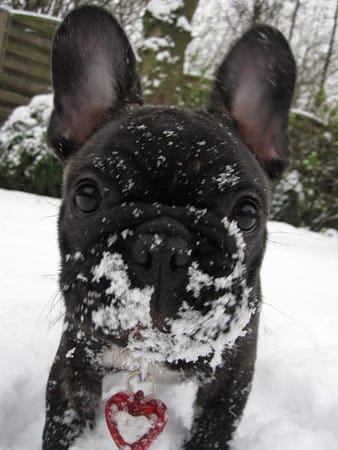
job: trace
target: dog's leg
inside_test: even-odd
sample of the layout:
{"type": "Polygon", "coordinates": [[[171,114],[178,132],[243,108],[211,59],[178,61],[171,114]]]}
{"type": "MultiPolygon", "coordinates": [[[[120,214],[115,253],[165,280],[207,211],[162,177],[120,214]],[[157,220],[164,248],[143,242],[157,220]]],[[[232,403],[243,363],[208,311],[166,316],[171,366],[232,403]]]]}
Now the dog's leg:
{"type": "Polygon", "coordinates": [[[84,369],[74,364],[69,352],[72,347],[67,342],[67,338],[64,334],[49,376],[47,387],[46,400],[46,420],[43,435],[43,450],[63,450],[68,448],[87,426],[91,428],[94,426],[95,414],[101,397],[102,381],[102,375],[96,371],[89,368],[84,369]]]}
{"type": "Polygon", "coordinates": [[[204,450],[209,449],[228,450],[232,436],[237,427],[250,392],[255,361],[258,320],[258,314],[252,319],[248,333],[244,338],[239,338],[235,347],[224,354],[222,366],[216,369],[213,379],[209,382],[200,386],[195,404],[195,415],[189,439],[184,446],[184,450],[204,450]]]}
{"type": "Polygon", "coordinates": [[[186,450],[200,450],[211,449],[228,450],[230,441],[235,430],[243,410],[250,390],[252,373],[242,374],[246,379],[231,383],[225,390],[224,386],[219,386],[219,389],[215,389],[215,385],[200,388],[195,406],[196,411],[196,415],[191,432],[191,436],[184,448],[186,450]]]}

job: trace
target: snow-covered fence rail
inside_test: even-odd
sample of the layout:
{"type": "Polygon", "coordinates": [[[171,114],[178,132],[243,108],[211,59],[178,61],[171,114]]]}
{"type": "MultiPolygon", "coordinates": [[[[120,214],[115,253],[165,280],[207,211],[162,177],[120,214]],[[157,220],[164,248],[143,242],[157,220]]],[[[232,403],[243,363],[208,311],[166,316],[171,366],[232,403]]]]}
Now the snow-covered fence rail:
{"type": "Polygon", "coordinates": [[[5,9],[0,7],[0,124],[6,119],[12,110],[17,106],[27,104],[32,96],[50,91],[51,80],[50,61],[50,54],[52,37],[59,23],[59,19],[49,16],[5,9]]]}

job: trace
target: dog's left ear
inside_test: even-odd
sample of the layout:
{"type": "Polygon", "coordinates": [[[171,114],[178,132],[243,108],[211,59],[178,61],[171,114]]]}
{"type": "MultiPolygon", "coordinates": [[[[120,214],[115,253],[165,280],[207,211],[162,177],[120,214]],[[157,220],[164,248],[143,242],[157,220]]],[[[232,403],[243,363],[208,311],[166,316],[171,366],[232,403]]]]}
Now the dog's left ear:
{"type": "Polygon", "coordinates": [[[48,130],[48,138],[58,157],[65,163],[74,152],[86,142],[88,138],[110,118],[120,113],[127,104],[142,104],[139,79],[136,70],[136,60],[127,36],[114,17],[103,9],[93,6],[84,6],[71,12],[65,19],[59,28],[54,38],[52,56],[52,66],[54,94],[54,108],[48,130]]]}
{"type": "Polygon", "coordinates": [[[296,77],[296,66],[291,50],[284,36],[277,30],[268,26],[260,25],[248,31],[233,47],[223,61],[217,73],[208,109],[215,113],[229,113],[242,139],[256,156],[272,180],[280,175],[288,163],[290,151],[287,133],[288,119],[288,114],[293,94],[296,77]]]}

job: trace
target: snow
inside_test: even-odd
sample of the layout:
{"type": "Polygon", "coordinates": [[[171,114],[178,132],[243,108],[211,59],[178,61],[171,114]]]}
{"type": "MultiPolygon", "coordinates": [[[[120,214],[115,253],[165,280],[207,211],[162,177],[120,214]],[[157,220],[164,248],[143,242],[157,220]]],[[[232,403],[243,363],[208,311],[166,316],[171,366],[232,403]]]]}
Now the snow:
{"type": "Polygon", "coordinates": [[[179,9],[183,8],[184,4],[183,0],[150,0],[147,6],[147,11],[155,18],[164,22],[172,23],[175,14],[179,9]]]}
{"type": "Polygon", "coordinates": [[[118,307],[114,304],[99,309],[93,312],[93,322],[96,328],[102,328],[103,334],[106,329],[108,334],[113,329],[118,329],[127,330],[136,327],[140,324],[145,326],[150,325],[151,321],[150,316],[150,300],[153,290],[150,286],[143,289],[134,288],[130,288],[130,281],[127,273],[127,269],[120,254],[104,252],[104,253],[99,265],[93,268],[93,281],[98,282],[103,278],[109,279],[110,285],[106,292],[107,295],[111,295],[115,298],[120,300],[120,304],[118,307]],[[134,311],[133,315],[130,314],[130,310],[134,311]]]}
{"type": "Polygon", "coordinates": [[[143,435],[147,433],[152,426],[151,422],[146,417],[142,416],[136,417],[132,416],[125,411],[119,411],[114,414],[115,422],[119,431],[125,442],[132,444],[140,439],[143,435]]]}
{"type": "Polygon", "coordinates": [[[33,162],[25,170],[25,176],[33,176],[34,169],[42,159],[49,157],[50,151],[46,143],[46,129],[51,114],[53,102],[53,96],[50,94],[43,94],[33,97],[29,104],[15,108],[0,130],[0,160],[9,173],[15,173],[22,162],[29,155],[33,162]],[[23,134],[25,136],[24,143],[22,138],[23,134]]]}
{"type": "Polygon", "coordinates": [[[192,28],[191,25],[185,16],[180,16],[177,20],[177,27],[180,28],[185,31],[190,33],[192,32],[192,28]]]}
{"type": "MultiPolygon", "coordinates": [[[[338,327],[338,233],[323,235],[300,229],[282,223],[272,222],[269,226],[268,248],[262,270],[264,300],[261,319],[257,362],[252,392],[242,421],[239,426],[232,450],[319,450],[336,450],[338,446],[338,327]]],[[[12,191],[0,190],[2,210],[0,225],[0,281],[1,285],[0,310],[1,339],[0,344],[0,450],[35,450],[40,447],[44,415],[44,391],[50,366],[57,348],[62,328],[62,305],[57,283],[59,260],[57,246],[56,223],[59,200],[12,191]]],[[[195,384],[190,381],[178,384],[157,376],[157,396],[168,405],[169,419],[165,429],[152,448],[156,450],[178,450],[192,419],[192,403],[196,390],[195,384]]],[[[89,431],[73,445],[73,450],[114,449],[113,444],[106,426],[103,412],[105,400],[118,391],[125,388],[127,374],[122,373],[105,377],[102,403],[97,426],[93,431],[89,431]]]]}
{"type": "Polygon", "coordinates": [[[296,115],[301,116],[305,118],[313,120],[313,121],[318,123],[320,125],[326,126],[328,125],[327,121],[326,121],[312,113],[304,110],[300,108],[292,108],[290,112],[296,115]]]}
{"type": "Polygon", "coordinates": [[[163,37],[150,37],[146,39],[142,42],[142,46],[144,49],[148,49],[155,52],[159,51],[161,49],[166,48],[170,48],[174,47],[174,43],[170,37],[171,36],[166,36],[165,38],[163,37]]]}
{"type": "Polygon", "coordinates": [[[227,165],[225,168],[225,172],[222,173],[216,177],[216,180],[218,184],[218,187],[221,192],[225,190],[227,186],[228,187],[230,186],[232,187],[236,185],[239,181],[240,179],[233,166],[227,165]]]}

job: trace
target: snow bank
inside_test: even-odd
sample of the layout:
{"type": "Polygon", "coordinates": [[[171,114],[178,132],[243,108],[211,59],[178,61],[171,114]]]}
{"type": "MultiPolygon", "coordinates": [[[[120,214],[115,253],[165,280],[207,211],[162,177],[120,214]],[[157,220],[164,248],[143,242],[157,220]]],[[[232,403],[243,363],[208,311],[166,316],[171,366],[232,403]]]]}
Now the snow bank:
{"type": "MultiPolygon", "coordinates": [[[[280,223],[271,223],[267,252],[263,268],[263,284],[264,302],[261,321],[257,365],[252,392],[232,450],[319,450],[336,450],[338,446],[338,327],[338,239],[302,230],[280,223]]],[[[1,332],[0,351],[0,450],[35,450],[39,448],[44,417],[44,391],[49,369],[56,351],[61,330],[62,309],[57,285],[58,259],[56,228],[57,200],[11,191],[0,190],[0,201],[3,211],[0,223],[0,328],[1,332]]],[[[193,383],[176,385],[158,380],[158,397],[167,403],[170,416],[166,429],[152,448],[156,450],[179,450],[186,431],[191,426],[192,404],[196,389],[193,383]]],[[[103,408],[105,399],[125,386],[125,373],[105,378],[102,405],[97,427],[93,432],[88,432],[73,446],[73,450],[110,450],[114,448],[104,421],[103,408]]]]}

